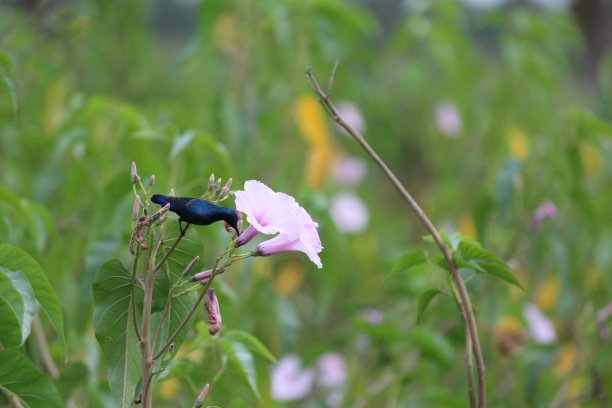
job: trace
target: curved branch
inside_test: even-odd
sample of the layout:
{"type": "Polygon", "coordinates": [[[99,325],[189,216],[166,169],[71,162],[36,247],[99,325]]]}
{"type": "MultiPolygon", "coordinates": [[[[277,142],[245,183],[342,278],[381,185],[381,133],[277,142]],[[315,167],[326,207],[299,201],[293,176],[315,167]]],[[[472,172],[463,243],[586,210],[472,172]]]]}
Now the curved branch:
{"type": "MultiPolygon", "coordinates": [[[[319,97],[321,103],[336,123],[344,129],[357,141],[370,157],[380,168],[391,183],[409,205],[419,220],[429,232],[446,261],[459,294],[459,303],[462,316],[466,325],[466,330],[469,335],[467,342],[471,342],[475,357],[478,383],[478,408],[486,408],[486,402],[485,365],[480,346],[475,318],[467,290],[448,249],[443,242],[438,231],[425,213],[404,186],[386,164],[367,142],[360,133],[353,128],[338,112],[329,97],[329,89],[326,94],[321,88],[308,67],[305,74],[313,90],[319,97]]],[[[473,401],[472,395],[469,401],[473,401]]],[[[330,83],[334,80],[330,79],[330,83]]]]}

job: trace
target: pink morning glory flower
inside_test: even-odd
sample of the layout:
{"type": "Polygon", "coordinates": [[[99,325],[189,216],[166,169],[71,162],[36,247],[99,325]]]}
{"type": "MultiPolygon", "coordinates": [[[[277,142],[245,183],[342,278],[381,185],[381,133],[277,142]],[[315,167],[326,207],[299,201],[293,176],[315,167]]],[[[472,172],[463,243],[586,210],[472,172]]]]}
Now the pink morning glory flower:
{"type": "Polygon", "coordinates": [[[317,229],[318,225],[302,207],[289,195],[271,190],[267,185],[255,180],[250,180],[245,183],[244,191],[235,192],[236,200],[236,209],[245,214],[250,225],[241,235],[238,240],[238,245],[244,245],[259,233],[267,235],[279,234],[277,236],[261,243],[255,248],[254,253],[260,256],[267,256],[286,251],[300,251],[305,253],[311,261],[321,268],[322,264],[318,254],[322,249],[317,229]]]}

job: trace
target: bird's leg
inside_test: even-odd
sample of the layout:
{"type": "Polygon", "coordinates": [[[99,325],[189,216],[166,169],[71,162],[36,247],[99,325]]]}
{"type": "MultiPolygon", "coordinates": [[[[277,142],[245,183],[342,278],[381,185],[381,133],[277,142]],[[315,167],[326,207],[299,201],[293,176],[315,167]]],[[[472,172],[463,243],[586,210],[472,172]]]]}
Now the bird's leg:
{"type": "Polygon", "coordinates": [[[181,236],[185,236],[185,232],[183,228],[182,227],[182,220],[180,217],[178,221],[179,223],[179,227],[181,235],[181,236]]]}

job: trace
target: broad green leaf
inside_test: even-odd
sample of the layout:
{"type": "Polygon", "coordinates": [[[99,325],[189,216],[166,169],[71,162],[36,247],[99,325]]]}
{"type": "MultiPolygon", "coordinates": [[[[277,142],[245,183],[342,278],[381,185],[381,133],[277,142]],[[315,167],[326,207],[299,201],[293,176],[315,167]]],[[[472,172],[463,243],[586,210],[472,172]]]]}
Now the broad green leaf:
{"type": "Polygon", "coordinates": [[[398,261],[394,264],[389,275],[390,276],[396,274],[396,273],[405,271],[413,267],[427,263],[428,261],[427,253],[423,250],[415,250],[407,253],[401,256],[398,261]]]}
{"type": "Polygon", "coordinates": [[[419,322],[424,312],[429,304],[433,299],[437,295],[442,292],[437,289],[429,289],[420,295],[417,301],[417,317],[416,321],[419,322]]]}
{"type": "Polygon", "coordinates": [[[64,406],[59,394],[52,380],[38,369],[35,364],[24,355],[17,350],[0,350],[0,388],[17,397],[21,400],[26,407],[31,408],[60,408],[64,406]]]}
{"type": "Polygon", "coordinates": [[[225,333],[224,337],[230,341],[235,342],[239,342],[246,346],[250,350],[256,353],[265,358],[272,363],[276,363],[277,360],[262,342],[255,337],[245,332],[238,330],[230,330],[225,333]]]}
{"type": "Polygon", "coordinates": [[[65,342],[63,317],[60,305],[47,277],[45,273],[37,262],[25,252],[18,248],[4,244],[3,243],[0,247],[0,266],[8,270],[19,272],[26,276],[32,286],[36,298],[57,334],[62,350],[65,350],[65,342]]]}
{"type": "Polygon", "coordinates": [[[21,346],[30,334],[32,320],[36,310],[36,303],[33,289],[28,280],[23,274],[0,267],[0,337],[7,346],[21,346]]]}
{"type": "MultiPolygon", "coordinates": [[[[97,339],[106,357],[108,365],[108,379],[112,395],[117,407],[130,407],[135,397],[137,384],[141,375],[141,359],[136,336],[133,325],[131,302],[131,274],[118,260],[114,259],[104,263],[96,274],[93,285],[94,309],[93,323],[97,339]]],[[[137,321],[141,320],[138,316],[137,321]]]]}
{"type": "Polygon", "coordinates": [[[221,339],[219,343],[223,352],[227,358],[229,367],[245,380],[254,394],[259,398],[259,393],[257,385],[255,368],[252,354],[242,343],[238,342],[221,339]]]}
{"type": "Polygon", "coordinates": [[[463,241],[459,244],[458,251],[453,255],[458,267],[466,267],[471,268],[479,272],[487,273],[497,277],[505,281],[522,288],[521,284],[516,278],[511,270],[504,261],[491,252],[474,243],[463,241]]]}

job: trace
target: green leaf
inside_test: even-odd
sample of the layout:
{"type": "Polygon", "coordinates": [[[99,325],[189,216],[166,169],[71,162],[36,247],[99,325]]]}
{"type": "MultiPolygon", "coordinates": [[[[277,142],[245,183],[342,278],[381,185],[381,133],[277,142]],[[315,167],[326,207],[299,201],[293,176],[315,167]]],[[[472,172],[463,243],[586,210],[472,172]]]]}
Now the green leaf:
{"type": "Polygon", "coordinates": [[[33,289],[28,280],[23,274],[0,267],[0,338],[6,346],[21,346],[29,336],[36,305],[33,289]]]}
{"type": "Polygon", "coordinates": [[[230,341],[235,342],[239,342],[246,346],[250,350],[258,354],[272,363],[277,363],[277,360],[261,341],[255,337],[245,332],[238,330],[230,330],[225,333],[224,337],[230,341]]]}
{"type": "Polygon", "coordinates": [[[401,256],[398,260],[393,266],[390,273],[389,273],[388,277],[393,275],[399,272],[404,272],[413,267],[427,263],[428,261],[427,253],[423,250],[415,250],[407,253],[401,256]]]}
{"type": "Polygon", "coordinates": [[[18,248],[3,243],[0,247],[0,266],[8,270],[19,272],[26,276],[30,283],[34,291],[34,295],[40,304],[43,311],[56,331],[62,350],[65,350],[65,342],[63,317],[60,305],[56,296],[45,273],[37,262],[25,252],[18,248]]]}
{"type": "Polygon", "coordinates": [[[416,344],[426,356],[430,357],[435,360],[444,365],[449,365],[452,361],[454,357],[454,351],[452,346],[447,339],[436,332],[422,326],[415,326],[411,331],[409,336],[410,340],[416,344]]]}
{"type": "Polygon", "coordinates": [[[219,343],[228,360],[228,364],[230,368],[244,379],[254,394],[259,398],[259,393],[257,385],[255,368],[252,354],[242,343],[238,342],[221,339],[219,343]]]}
{"type": "Polygon", "coordinates": [[[497,277],[522,289],[520,282],[515,277],[513,272],[504,261],[491,252],[485,249],[479,245],[472,242],[462,241],[459,245],[457,250],[453,255],[458,267],[466,267],[471,268],[478,272],[487,273],[497,277]]]}
{"type": "Polygon", "coordinates": [[[86,384],[89,373],[88,367],[83,362],[77,362],[69,365],[62,369],[61,375],[57,382],[57,387],[64,400],[67,400],[75,389],[76,389],[81,385],[86,384]]]}
{"type": "Polygon", "coordinates": [[[35,364],[25,356],[17,351],[8,350],[0,350],[0,387],[11,394],[16,396],[29,408],[59,408],[63,407],[63,403],[57,390],[52,380],[46,375],[39,371],[35,364]]]}
{"type": "Polygon", "coordinates": [[[416,321],[419,322],[423,314],[427,307],[434,297],[442,292],[437,289],[429,289],[421,294],[418,298],[417,303],[417,317],[416,321]]]}
{"type": "Polygon", "coordinates": [[[112,395],[118,407],[130,407],[135,397],[136,387],[141,375],[141,359],[137,339],[132,322],[132,313],[130,297],[131,293],[131,273],[123,267],[120,261],[113,259],[103,264],[96,274],[93,285],[94,309],[93,323],[97,339],[106,357],[108,365],[108,379],[112,395]]]}

